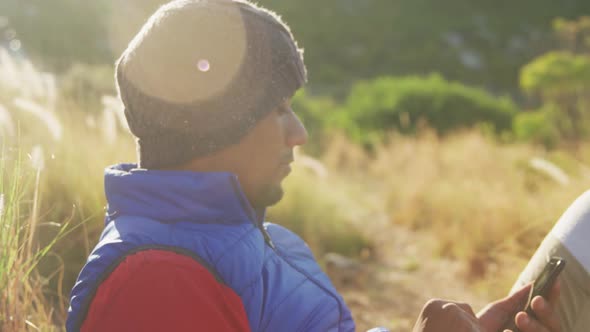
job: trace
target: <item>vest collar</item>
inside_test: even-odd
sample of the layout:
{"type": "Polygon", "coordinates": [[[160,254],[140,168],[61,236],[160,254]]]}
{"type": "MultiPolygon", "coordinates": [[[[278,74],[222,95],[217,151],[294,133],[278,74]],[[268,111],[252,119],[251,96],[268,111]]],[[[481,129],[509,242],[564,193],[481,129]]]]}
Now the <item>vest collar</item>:
{"type": "Polygon", "coordinates": [[[265,211],[255,211],[249,203],[240,186],[236,175],[225,172],[205,172],[154,170],[138,169],[136,164],[119,164],[105,168],[105,191],[108,204],[106,223],[120,215],[128,215],[148,218],[167,223],[185,221],[201,223],[232,224],[250,222],[257,224],[261,223],[264,218],[265,211]]]}

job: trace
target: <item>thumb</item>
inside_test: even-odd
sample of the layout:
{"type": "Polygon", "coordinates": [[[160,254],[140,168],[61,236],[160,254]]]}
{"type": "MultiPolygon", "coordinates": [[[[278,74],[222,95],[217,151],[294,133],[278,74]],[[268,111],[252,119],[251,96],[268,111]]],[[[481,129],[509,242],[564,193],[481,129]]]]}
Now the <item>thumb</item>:
{"type": "Polygon", "coordinates": [[[486,328],[487,331],[494,331],[498,329],[518,312],[524,309],[532,283],[527,285],[504,298],[496,301],[489,304],[480,311],[477,316],[482,326],[486,328]]]}
{"type": "Polygon", "coordinates": [[[520,289],[504,298],[496,302],[499,306],[501,308],[507,311],[516,313],[518,311],[523,310],[529,295],[533,283],[529,283],[520,289]]]}

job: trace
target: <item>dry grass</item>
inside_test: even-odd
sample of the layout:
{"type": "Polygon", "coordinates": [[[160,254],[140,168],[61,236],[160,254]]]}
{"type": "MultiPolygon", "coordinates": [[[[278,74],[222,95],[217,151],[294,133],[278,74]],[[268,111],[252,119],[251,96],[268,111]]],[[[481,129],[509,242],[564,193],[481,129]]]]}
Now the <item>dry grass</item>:
{"type": "Polygon", "coordinates": [[[102,170],[110,163],[133,158],[134,152],[132,139],[120,140],[124,132],[118,124],[120,107],[109,98],[105,98],[105,111],[101,114],[86,115],[73,101],[58,100],[56,81],[52,74],[37,72],[29,62],[12,59],[0,48],[0,230],[0,331],[13,331],[34,330],[45,331],[62,330],[65,317],[69,291],[101,228],[104,203],[102,191],[102,170]],[[88,116],[95,117],[101,126],[90,126],[84,119],[88,116]],[[67,241],[57,241],[67,235],[67,241]],[[66,230],[69,221],[71,226],[66,230]]]}
{"type": "MultiPolygon", "coordinates": [[[[340,137],[334,141],[324,159],[329,169],[357,182],[361,197],[374,197],[375,207],[385,213],[391,224],[401,225],[417,231],[435,234],[435,250],[434,254],[466,262],[465,275],[485,296],[499,296],[504,294],[544,236],[567,207],[579,195],[590,187],[590,179],[585,165],[566,151],[549,152],[525,144],[501,144],[476,131],[461,133],[442,139],[430,133],[426,133],[417,138],[392,136],[389,144],[381,146],[370,156],[340,137]],[[534,161],[539,158],[568,175],[567,184],[549,170],[539,169],[534,161]]],[[[582,145],[575,155],[583,155],[590,147],[582,145]]]]}
{"type": "Polygon", "coordinates": [[[324,173],[324,169],[318,170],[318,166],[303,162],[304,156],[298,154],[295,170],[284,182],[285,195],[282,201],[276,206],[271,208],[268,214],[268,219],[279,223],[297,233],[305,239],[318,257],[322,257],[326,253],[334,252],[350,256],[359,256],[363,250],[370,248],[370,242],[360,230],[355,220],[361,220],[367,211],[353,189],[341,178],[324,173]]]}

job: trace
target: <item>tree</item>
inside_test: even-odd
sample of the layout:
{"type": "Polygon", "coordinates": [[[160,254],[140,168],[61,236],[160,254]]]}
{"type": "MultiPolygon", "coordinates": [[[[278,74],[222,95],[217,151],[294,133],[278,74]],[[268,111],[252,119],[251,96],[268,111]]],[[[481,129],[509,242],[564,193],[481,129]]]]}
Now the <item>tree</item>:
{"type": "Polygon", "coordinates": [[[561,135],[565,138],[575,141],[590,134],[590,115],[587,110],[590,104],[590,17],[582,17],[577,20],[571,21],[559,19],[555,23],[555,29],[561,43],[566,50],[552,51],[536,58],[524,67],[521,72],[520,81],[521,86],[528,95],[539,98],[545,105],[545,109],[560,110],[559,112],[553,111],[553,119],[561,135]]]}

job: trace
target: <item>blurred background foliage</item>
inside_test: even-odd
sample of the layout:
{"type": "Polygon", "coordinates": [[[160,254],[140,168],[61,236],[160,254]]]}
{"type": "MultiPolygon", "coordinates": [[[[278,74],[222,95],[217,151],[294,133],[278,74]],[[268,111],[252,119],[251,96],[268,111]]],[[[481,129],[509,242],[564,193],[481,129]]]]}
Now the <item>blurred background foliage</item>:
{"type": "MultiPolygon", "coordinates": [[[[521,66],[558,43],[551,37],[553,20],[557,17],[571,19],[590,12],[590,2],[582,0],[553,1],[549,0],[495,1],[450,0],[442,2],[434,0],[327,0],[320,2],[312,0],[285,1],[262,0],[258,3],[279,12],[289,24],[306,52],[306,62],[310,70],[312,87],[322,92],[342,93],[357,80],[387,75],[418,75],[439,72],[447,79],[487,88],[495,93],[518,95],[518,72],[521,66]]],[[[0,4],[0,14],[9,20],[4,26],[4,44],[14,34],[25,46],[24,50],[46,68],[60,72],[67,69],[75,62],[111,65],[128,41],[151,12],[165,1],[149,0],[131,0],[127,1],[101,0],[86,2],[71,0],[3,0],[0,4]]]]}
{"type": "MultiPolygon", "coordinates": [[[[381,139],[387,130],[394,129],[411,135],[420,126],[434,127],[441,135],[458,128],[479,126],[483,123],[497,133],[513,131],[509,136],[554,147],[565,138],[570,141],[586,136],[589,131],[583,110],[587,105],[587,87],[590,80],[590,19],[582,16],[590,11],[590,2],[580,0],[499,2],[452,0],[442,2],[431,0],[389,0],[341,1],[327,0],[320,3],[309,0],[290,1],[260,0],[260,4],[279,12],[290,25],[301,46],[306,49],[305,55],[311,81],[297,103],[312,134],[320,135],[335,128],[345,131],[352,139],[368,146],[381,139]]],[[[85,107],[91,113],[101,95],[115,93],[111,71],[114,61],[148,16],[165,0],[132,0],[128,1],[98,0],[88,3],[71,0],[5,0],[0,3],[0,43],[18,56],[32,59],[37,67],[58,74],[63,83],[62,92],[78,100],[86,100],[85,107]]]]}

